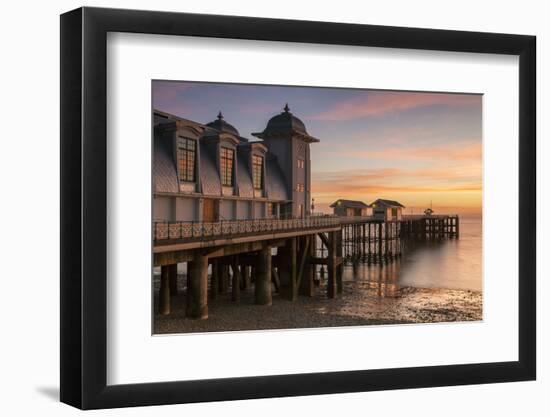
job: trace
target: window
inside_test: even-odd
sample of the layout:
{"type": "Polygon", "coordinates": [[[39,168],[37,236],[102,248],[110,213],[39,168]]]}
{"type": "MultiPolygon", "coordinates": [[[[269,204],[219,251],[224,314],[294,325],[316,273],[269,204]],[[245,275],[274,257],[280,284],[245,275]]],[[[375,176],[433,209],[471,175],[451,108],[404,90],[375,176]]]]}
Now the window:
{"type": "Polygon", "coordinates": [[[195,172],[196,150],[196,141],[194,140],[182,137],[178,137],[177,148],[178,168],[180,181],[186,181],[191,182],[195,181],[195,172]]]}
{"type": "Polygon", "coordinates": [[[223,186],[233,186],[233,174],[234,154],[234,150],[229,148],[221,147],[220,158],[220,167],[222,183],[223,186]]]}
{"type": "Polygon", "coordinates": [[[298,183],[296,187],[296,191],[300,192],[304,192],[304,184],[300,183],[298,183]]]}
{"type": "Polygon", "coordinates": [[[268,201],[267,206],[267,217],[269,218],[273,217],[273,203],[269,203],[268,201]]]}
{"type": "Polygon", "coordinates": [[[305,161],[302,159],[297,159],[297,167],[303,169],[305,166],[305,161]]]}
{"type": "Polygon", "coordinates": [[[255,189],[263,189],[263,174],[262,176],[263,168],[263,157],[261,156],[254,155],[252,156],[253,176],[253,184],[255,189]]]}

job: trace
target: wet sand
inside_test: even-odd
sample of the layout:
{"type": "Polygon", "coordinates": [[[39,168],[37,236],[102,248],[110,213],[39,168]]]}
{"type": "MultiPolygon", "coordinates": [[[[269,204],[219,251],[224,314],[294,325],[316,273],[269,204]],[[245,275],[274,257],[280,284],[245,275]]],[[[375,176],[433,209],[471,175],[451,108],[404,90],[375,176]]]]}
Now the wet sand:
{"type": "MultiPolygon", "coordinates": [[[[181,292],[172,298],[172,312],[168,317],[154,313],[154,334],[209,332],[247,330],[309,328],[344,326],[475,321],[482,320],[482,293],[478,291],[429,288],[397,287],[396,285],[370,281],[346,281],[343,292],[335,299],[326,299],[324,285],[316,288],[315,297],[300,297],[294,302],[287,301],[274,292],[272,306],[258,306],[254,304],[253,290],[241,291],[241,300],[237,303],[230,301],[230,294],[219,295],[217,299],[209,302],[209,318],[205,320],[193,320],[185,318],[185,293],[181,292]]],[[[158,295],[158,288],[155,289],[155,302],[158,295]]]]}

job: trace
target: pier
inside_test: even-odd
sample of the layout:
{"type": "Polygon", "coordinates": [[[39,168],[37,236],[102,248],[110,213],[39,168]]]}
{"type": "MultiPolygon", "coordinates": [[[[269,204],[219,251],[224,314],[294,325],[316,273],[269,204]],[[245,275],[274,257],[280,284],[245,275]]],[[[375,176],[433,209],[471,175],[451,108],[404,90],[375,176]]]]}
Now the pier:
{"type": "Polygon", "coordinates": [[[186,302],[186,317],[196,319],[208,319],[208,304],[223,294],[230,294],[233,302],[239,303],[241,291],[253,289],[255,304],[269,306],[272,302],[272,292],[276,291],[287,300],[294,301],[300,296],[312,297],[319,280],[326,280],[326,297],[335,298],[342,290],[343,267],[347,263],[386,264],[401,256],[406,242],[417,240],[457,239],[459,235],[459,218],[455,215],[411,215],[389,220],[368,216],[343,217],[331,215],[314,215],[301,218],[280,218],[207,222],[154,222],[153,227],[153,244],[154,266],[161,268],[158,313],[165,315],[171,312],[171,297],[179,292],[177,281],[177,264],[187,263],[186,302]]]}

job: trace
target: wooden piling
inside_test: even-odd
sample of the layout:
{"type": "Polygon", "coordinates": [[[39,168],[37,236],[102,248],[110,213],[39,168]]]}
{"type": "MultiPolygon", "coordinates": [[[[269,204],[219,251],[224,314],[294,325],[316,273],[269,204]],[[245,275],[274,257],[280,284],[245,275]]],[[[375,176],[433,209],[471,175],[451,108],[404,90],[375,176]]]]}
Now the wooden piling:
{"type": "Polygon", "coordinates": [[[365,260],[366,256],[366,223],[363,223],[362,226],[361,238],[362,250],[362,260],[365,260]]]}
{"type": "Polygon", "coordinates": [[[314,238],[310,235],[305,235],[300,240],[300,251],[297,284],[298,290],[300,295],[312,297],[314,294],[313,269],[309,262],[310,259],[313,255],[311,241],[314,238]]]}
{"type": "Polygon", "coordinates": [[[170,269],[171,265],[165,265],[161,267],[161,276],[159,296],[159,314],[164,315],[170,314],[171,307],[170,304],[170,287],[169,283],[170,279],[170,269]]]}
{"type": "Polygon", "coordinates": [[[247,290],[251,285],[251,267],[248,265],[243,264],[242,266],[241,264],[242,278],[242,288],[243,290],[247,290]]]}
{"type": "Polygon", "coordinates": [[[336,258],[339,262],[336,268],[336,281],[337,293],[339,294],[343,293],[343,280],[344,264],[342,258],[343,254],[342,241],[342,230],[335,232],[334,231],[336,239],[335,238],[336,248],[335,250],[336,254],[336,258]]]}
{"type": "Polygon", "coordinates": [[[266,243],[258,255],[258,261],[256,266],[255,289],[255,302],[259,305],[272,305],[272,290],[271,292],[272,284],[271,272],[272,268],[271,247],[266,243]]]}
{"type": "Polygon", "coordinates": [[[229,288],[229,265],[224,261],[224,262],[220,262],[219,265],[220,274],[219,279],[219,292],[223,294],[227,293],[227,292],[229,288]]]}
{"type": "MultiPolygon", "coordinates": [[[[220,272],[218,262],[217,260],[213,260],[211,264],[211,268],[210,289],[210,299],[215,300],[219,291],[219,278],[220,272]]],[[[189,272],[188,270],[188,274],[189,276],[189,272]]]]}
{"type": "Polygon", "coordinates": [[[177,277],[177,264],[173,264],[168,266],[169,268],[169,278],[170,296],[174,296],[178,294],[177,277]]]}
{"type": "Polygon", "coordinates": [[[280,260],[277,265],[277,269],[280,285],[280,292],[282,297],[290,301],[293,301],[297,299],[297,281],[296,283],[297,275],[297,242],[295,237],[286,240],[285,245],[278,248],[277,251],[277,258],[280,260]]]}
{"type": "Polygon", "coordinates": [[[280,293],[281,283],[280,284],[280,279],[278,271],[278,268],[274,267],[272,267],[271,275],[272,277],[272,282],[275,288],[275,292],[280,293]]]}
{"type": "Polygon", "coordinates": [[[236,302],[240,301],[241,278],[241,273],[239,265],[238,256],[236,256],[231,266],[232,270],[232,286],[231,284],[232,290],[231,297],[232,301],[236,302]]]}
{"type": "Polygon", "coordinates": [[[382,263],[383,261],[383,257],[382,246],[383,242],[382,235],[382,223],[381,221],[378,225],[378,237],[377,235],[378,241],[378,259],[379,263],[382,263]]]}
{"type": "Polygon", "coordinates": [[[207,292],[208,280],[208,257],[199,253],[194,256],[193,261],[188,263],[188,273],[190,277],[190,287],[187,291],[186,310],[186,315],[188,318],[199,319],[204,319],[208,318],[207,292]]]}
{"type": "Polygon", "coordinates": [[[367,263],[370,264],[372,260],[371,241],[371,224],[370,221],[367,225],[368,230],[367,233],[368,236],[367,237],[368,240],[367,245],[367,263]]]}
{"type": "Polygon", "coordinates": [[[336,239],[335,232],[329,232],[329,243],[327,259],[328,276],[327,289],[327,298],[335,298],[337,289],[336,278],[336,239]]]}

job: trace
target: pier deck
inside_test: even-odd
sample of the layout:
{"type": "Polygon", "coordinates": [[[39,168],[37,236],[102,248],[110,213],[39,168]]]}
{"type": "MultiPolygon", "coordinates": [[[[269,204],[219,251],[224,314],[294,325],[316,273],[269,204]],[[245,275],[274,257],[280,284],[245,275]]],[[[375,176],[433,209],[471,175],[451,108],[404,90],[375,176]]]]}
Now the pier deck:
{"type": "Polygon", "coordinates": [[[333,298],[342,291],[343,266],[345,262],[387,263],[401,256],[404,239],[426,239],[459,238],[459,216],[441,215],[425,216],[404,216],[398,219],[384,219],[373,217],[310,216],[305,218],[238,220],[211,222],[155,222],[153,229],[153,244],[154,266],[161,266],[161,284],[158,310],[160,314],[169,314],[171,294],[177,294],[177,263],[187,263],[186,316],[190,318],[208,318],[208,300],[215,300],[218,294],[231,290],[232,299],[238,302],[241,290],[254,286],[256,304],[271,305],[273,287],[290,300],[295,300],[299,295],[312,296],[316,279],[327,279],[326,291],[328,298],[333,298]]]}

